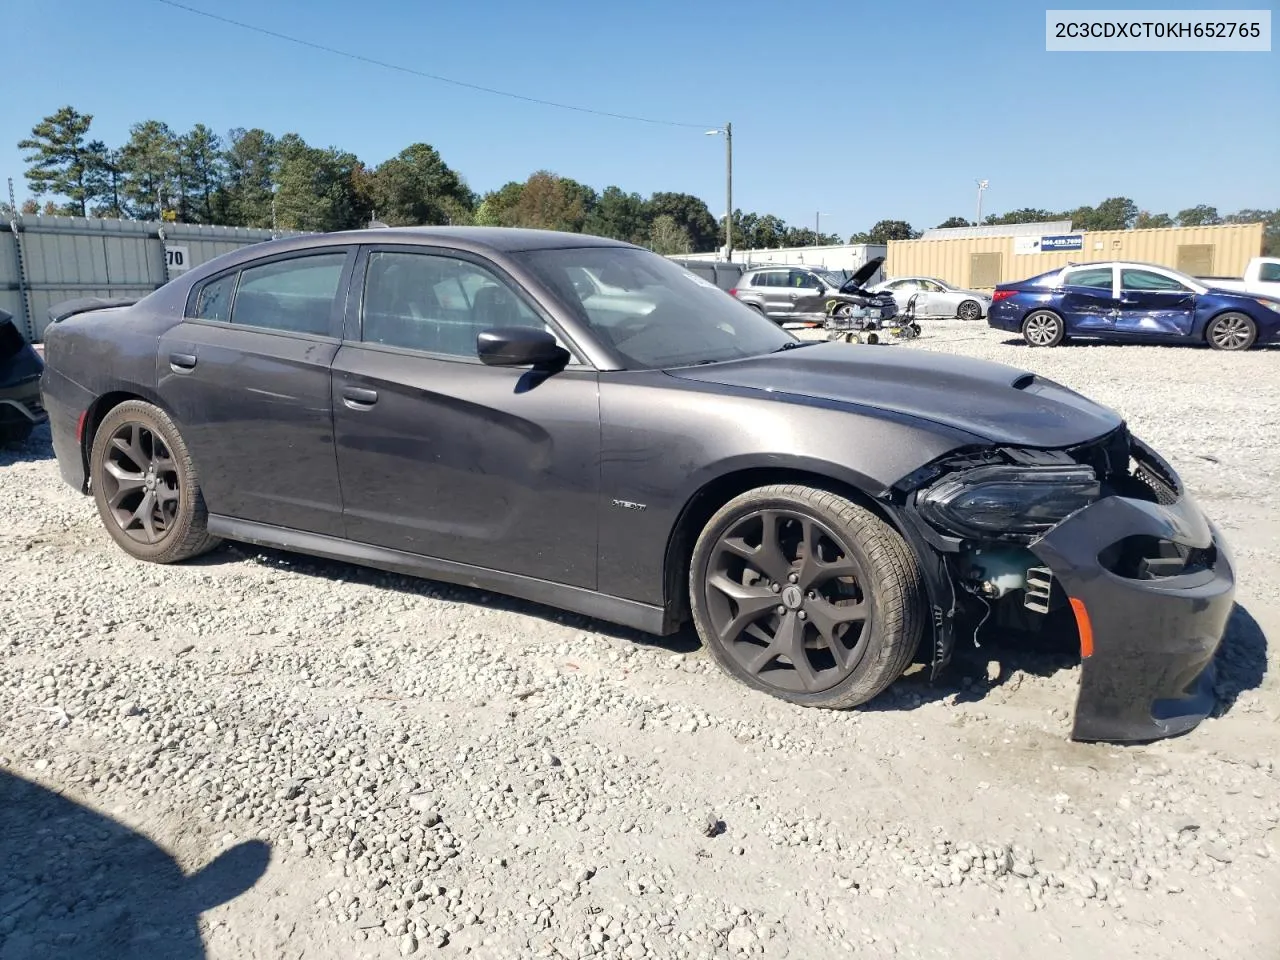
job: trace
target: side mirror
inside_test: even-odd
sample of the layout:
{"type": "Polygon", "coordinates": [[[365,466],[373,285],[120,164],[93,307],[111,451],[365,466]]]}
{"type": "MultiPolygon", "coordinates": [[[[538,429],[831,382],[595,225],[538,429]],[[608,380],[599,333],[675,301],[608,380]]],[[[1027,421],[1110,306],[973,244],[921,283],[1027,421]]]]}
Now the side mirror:
{"type": "Polygon", "coordinates": [[[482,330],[477,337],[477,353],[483,364],[495,366],[532,366],[539,367],[564,365],[569,359],[569,353],[557,344],[553,335],[544,330],[526,327],[505,327],[482,330]]]}

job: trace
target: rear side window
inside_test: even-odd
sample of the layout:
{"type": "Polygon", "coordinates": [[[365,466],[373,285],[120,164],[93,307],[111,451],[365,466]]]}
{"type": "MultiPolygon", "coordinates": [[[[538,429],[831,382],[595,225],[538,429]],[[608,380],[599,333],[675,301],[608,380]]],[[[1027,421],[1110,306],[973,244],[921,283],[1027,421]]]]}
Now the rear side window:
{"type": "Polygon", "coordinates": [[[338,290],[347,254],[343,251],[273,262],[241,271],[231,314],[232,324],[316,335],[330,334],[333,303],[338,290]]]}
{"type": "Polygon", "coordinates": [[[1260,264],[1259,273],[1259,280],[1265,282],[1280,282],[1280,263],[1275,263],[1265,262],[1260,264]]]}
{"type": "Polygon", "coordinates": [[[232,296],[238,273],[232,273],[205,284],[197,296],[195,307],[191,314],[194,318],[227,322],[230,317],[232,296]]]}
{"type": "Polygon", "coordinates": [[[1063,281],[1064,285],[1104,290],[1110,292],[1112,288],[1112,268],[1095,268],[1072,271],[1066,274],[1063,281]]]}

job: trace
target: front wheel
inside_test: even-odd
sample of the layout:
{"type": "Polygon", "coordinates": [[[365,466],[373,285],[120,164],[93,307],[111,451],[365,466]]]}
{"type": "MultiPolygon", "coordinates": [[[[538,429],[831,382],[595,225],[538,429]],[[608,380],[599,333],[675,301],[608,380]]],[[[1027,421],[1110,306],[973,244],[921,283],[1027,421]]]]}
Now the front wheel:
{"type": "Polygon", "coordinates": [[[895,530],[873,513],[836,494],[802,485],[778,484],[751,490],[731,500],[706,524],[694,548],[690,572],[691,607],[698,634],[721,669],[748,686],[796,704],[829,708],[850,708],[874,698],[902,674],[917,651],[924,625],[924,593],[917,558],[895,530]]]}
{"type": "Polygon", "coordinates": [[[1022,326],[1022,334],[1026,342],[1033,347],[1051,347],[1059,345],[1065,337],[1065,326],[1061,316],[1049,310],[1035,310],[1024,319],[1022,326]]]}
{"type": "Polygon", "coordinates": [[[1257,328],[1251,318],[1240,312],[1227,312],[1213,318],[1206,331],[1206,338],[1211,347],[1215,349],[1230,351],[1248,350],[1256,340],[1257,328]]]}
{"type": "Polygon", "coordinates": [[[131,399],[109,411],[95,433],[90,458],[91,487],[101,517],[111,537],[131,556],[154,563],[174,563],[194,557],[215,547],[221,540],[207,533],[207,510],[194,464],[176,425],[162,409],[143,401],[131,399]]]}
{"type": "Polygon", "coordinates": [[[981,315],[981,307],[975,300],[965,300],[959,306],[957,310],[957,316],[964,321],[970,321],[978,319],[981,315]]]}

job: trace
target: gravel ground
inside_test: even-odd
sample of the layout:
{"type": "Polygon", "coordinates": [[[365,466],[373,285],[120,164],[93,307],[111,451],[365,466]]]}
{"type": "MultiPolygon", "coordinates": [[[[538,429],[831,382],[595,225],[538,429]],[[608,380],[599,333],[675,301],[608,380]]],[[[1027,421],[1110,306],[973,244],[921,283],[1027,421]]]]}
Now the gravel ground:
{"type": "Polygon", "coordinates": [[[886,957],[1280,957],[1280,798],[1275,757],[1280,715],[1272,637],[1280,637],[1279,351],[1226,355],[1185,348],[1079,346],[1032,352],[980,324],[932,323],[916,344],[849,349],[929,349],[997,359],[1038,371],[1113,405],[1176,466],[1231,540],[1240,574],[1239,606],[1222,659],[1219,714],[1182,739],[1125,749],[1066,740],[1079,667],[1067,658],[1018,650],[987,633],[938,686],[909,675],[871,705],[844,714],[800,709],[751,693],[718,673],[690,635],[660,640],[492,595],[233,545],[189,565],[163,568],[130,561],[103,533],[92,503],[60,483],[45,431],[0,464],[0,957],[588,957],[886,957]]]}

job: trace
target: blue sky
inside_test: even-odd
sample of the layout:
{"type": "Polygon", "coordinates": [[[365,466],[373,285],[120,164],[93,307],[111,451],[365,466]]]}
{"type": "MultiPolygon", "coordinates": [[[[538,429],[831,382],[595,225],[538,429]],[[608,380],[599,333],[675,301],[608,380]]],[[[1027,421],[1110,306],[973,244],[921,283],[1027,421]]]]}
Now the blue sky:
{"type": "MultiPolygon", "coordinates": [[[[1171,212],[1203,201],[1225,213],[1243,207],[1280,208],[1280,53],[1072,54],[1044,52],[1044,4],[1005,2],[802,3],[549,0],[545,3],[297,0],[183,0],[189,5],[331,46],[460,80],[603,110],[695,124],[689,128],[629,122],[544,107],[405,75],[240,30],[147,0],[6,0],[6,79],[0,97],[0,178],[13,175],[20,197],[26,194],[19,141],[37,120],[66,102],[93,115],[96,136],[122,144],[130,123],[155,117],[182,131],[201,121],[218,131],[252,125],[351,150],[372,166],[418,139],[430,143],[480,192],[544,167],[601,189],[611,183],[646,195],[655,190],[688,191],[704,198],[718,216],[724,207],[724,146],[699,127],[733,122],[735,205],[810,227],[821,210],[823,230],[847,235],[883,218],[905,219],[921,229],[952,215],[974,216],[976,177],[989,178],[984,213],[1026,206],[1068,208],[1120,194],[1151,211],[1171,212]]],[[[1195,8],[1248,6],[1200,2],[1195,8]]]]}

